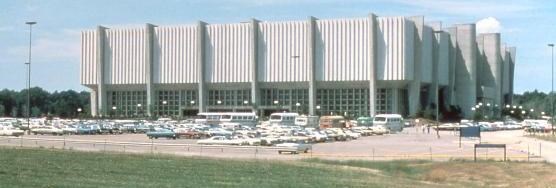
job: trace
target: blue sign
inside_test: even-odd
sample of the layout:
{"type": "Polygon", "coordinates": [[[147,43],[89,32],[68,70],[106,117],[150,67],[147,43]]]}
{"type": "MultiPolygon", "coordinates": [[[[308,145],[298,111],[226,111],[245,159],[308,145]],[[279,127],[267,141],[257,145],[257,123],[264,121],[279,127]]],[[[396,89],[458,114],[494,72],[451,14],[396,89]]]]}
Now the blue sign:
{"type": "Polygon", "coordinates": [[[460,137],[481,137],[480,134],[480,127],[476,126],[477,127],[473,126],[474,127],[461,127],[460,130],[460,137]]]}

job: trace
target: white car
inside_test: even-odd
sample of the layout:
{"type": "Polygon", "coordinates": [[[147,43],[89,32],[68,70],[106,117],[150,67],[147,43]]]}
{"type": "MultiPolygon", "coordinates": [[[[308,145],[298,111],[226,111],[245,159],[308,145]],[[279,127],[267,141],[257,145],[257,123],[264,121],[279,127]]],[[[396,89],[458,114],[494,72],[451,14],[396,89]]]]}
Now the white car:
{"type": "Polygon", "coordinates": [[[373,134],[379,135],[388,134],[390,131],[386,128],[383,126],[373,126],[369,128],[372,130],[373,134]]]}
{"type": "Polygon", "coordinates": [[[1,126],[0,129],[0,136],[20,136],[24,134],[24,131],[10,126],[1,126]]]}
{"type": "Polygon", "coordinates": [[[64,127],[63,126],[62,130],[64,134],[77,134],[77,130],[76,126],[70,125],[68,125],[64,127]]]}
{"type": "Polygon", "coordinates": [[[44,127],[40,127],[31,129],[31,133],[35,134],[35,135],[39,134],[44,135],[44,134],[59,135],[63,135],[63,130],[55,127],[49,126],[42,126],[44,127]]]}
{"type": "Polygon", "coordinates": [[[359,133],[349,130],[344,130],[344,133],[352,139],[356,139],[361,137],[361,133],[359,133]]]}
{"type": "Polygon", "coordinates": [[[210,138],[197,141],[197,144],[206,145],[246,145],[249,143],[242,140],[232,140],[227,138],[223,136],[214,136],[210,138]]]}
{"type": "Polygon", "coordinates": [[[278,149],[278,153],[281,154],[284,152],[288,152],[294,154],[299,154],[297,153],[302,152],[306,153],[310,150],[312,150],[312,146],[311,144],[301,143],[280,143],[282,144],[277,144],[276,147],[280,147],[282,148],[278,149]]]}

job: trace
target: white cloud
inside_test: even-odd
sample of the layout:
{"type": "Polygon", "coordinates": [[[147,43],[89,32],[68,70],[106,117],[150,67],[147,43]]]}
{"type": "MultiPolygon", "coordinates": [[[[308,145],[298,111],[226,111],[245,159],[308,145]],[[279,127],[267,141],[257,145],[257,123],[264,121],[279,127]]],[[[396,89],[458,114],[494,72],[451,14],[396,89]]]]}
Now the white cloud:
{"type": "Polygon", "coordinates": [[[476,23],[476,27],[477,33],[500,33],[503,28],[501,24],[496,18],[492,17],[488,17],[483,19],[482,19],[477,22],[476,23]]]}

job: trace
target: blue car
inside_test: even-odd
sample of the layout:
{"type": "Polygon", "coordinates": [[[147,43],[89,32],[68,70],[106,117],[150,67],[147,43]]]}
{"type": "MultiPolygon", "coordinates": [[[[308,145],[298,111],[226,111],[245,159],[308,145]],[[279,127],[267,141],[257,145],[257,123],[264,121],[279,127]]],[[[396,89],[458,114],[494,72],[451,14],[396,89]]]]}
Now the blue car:
{"type": "Polygon", "coordinates": [[[77,129],[77,134],[99,134],[101,133],[101,129],[99,125],[92,124],[94,125],[80,125],[77,129]]]}

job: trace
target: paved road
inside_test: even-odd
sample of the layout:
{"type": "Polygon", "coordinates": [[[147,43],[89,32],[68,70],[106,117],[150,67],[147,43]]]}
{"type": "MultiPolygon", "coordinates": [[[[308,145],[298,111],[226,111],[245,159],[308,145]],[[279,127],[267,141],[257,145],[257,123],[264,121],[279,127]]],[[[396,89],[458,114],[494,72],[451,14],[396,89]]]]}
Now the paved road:
{"type": "MultiPolygon", "coordinates": [[[[277,150],[262,146],[258,147],[211,147],[196,145],[196,140],[184,139],[173,140],[167,139],[150,140],[143,134],[105,135],[81,135],[57,136],[25,135],[24,139],[0,137],[0,145],[33,147],[60,148],[90,151],[114,151],[130,153],[161,153],[188,156],[222,157],[227,158],[278,159],[286,160],[316,157],[335,159],[356,159],[379,160],[406,159],[423,159],[446,160],[453,158],[460,158],[473,159],[473,144],[479,143],[479,139],[463,139],[461,148],[459,145],[459,138],[454,132],[440,131],[440,138],[437,137],[436,132],[424,133],[420,130],[412,128],[405,128],[403,133],[387,135],[363,137],[359,139],[343,142],[318,143],[313,145],[313,152],[299,155],[279,155],[277,150]],[[42,140],[28,140],[31,139],[51,139],[50,141],[42,140]]],[[[532,156],[539,156],[538,147],[540,142],[542,146],[542,157],[551,162],[556,162],[556,143],[541,141],[523,136],[521,131],[510,131],[488,132],[483,133],[482,142],[508,144],[508,157],[512,160],[527,160],[527,145],[532,156]]],[[[479,158],[489,158],[502,159],[504,150],[496,149],[482,149],[477,152],[479,158]]],[[[540,160],[533,157],[532,160],[540,160]]]]}

